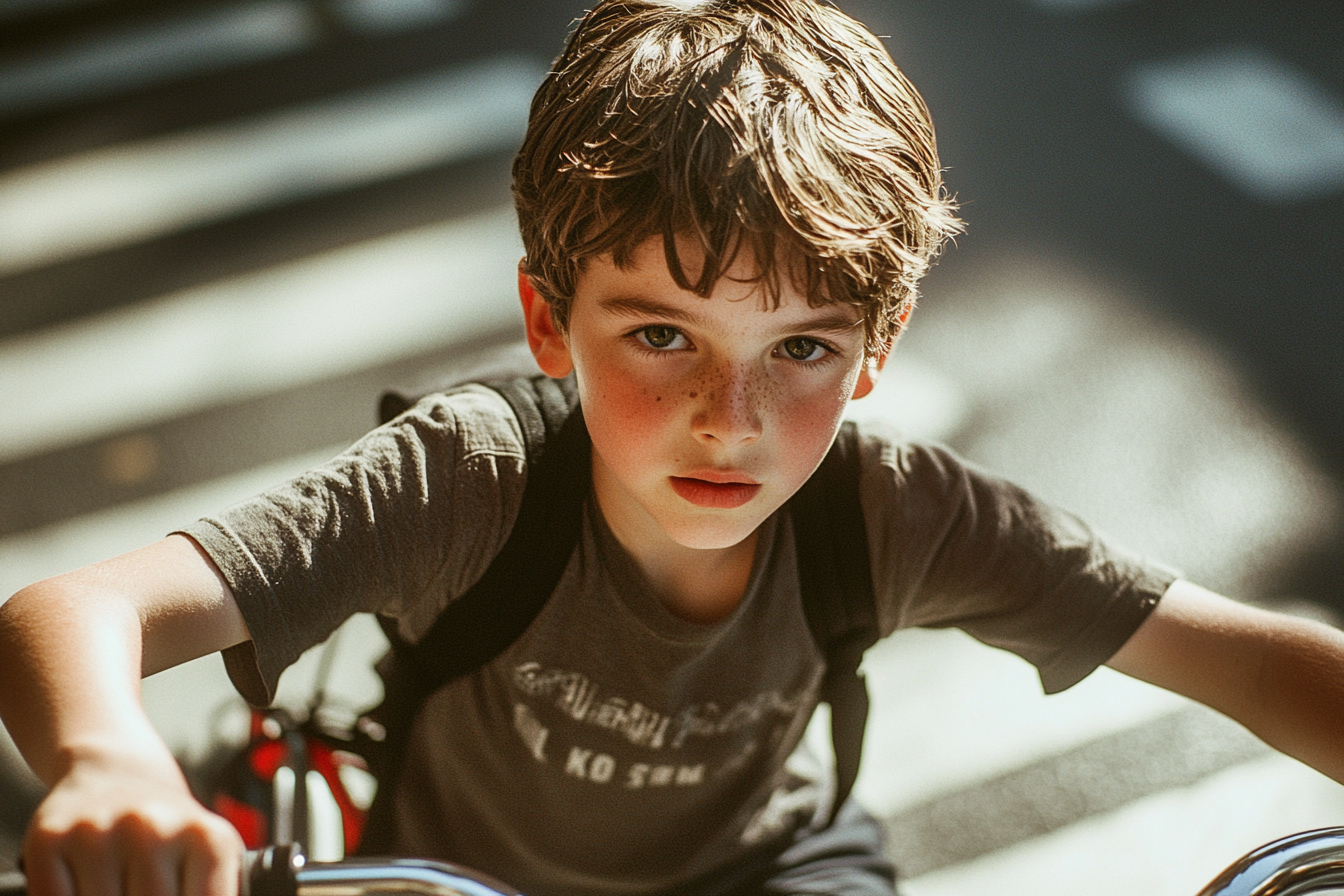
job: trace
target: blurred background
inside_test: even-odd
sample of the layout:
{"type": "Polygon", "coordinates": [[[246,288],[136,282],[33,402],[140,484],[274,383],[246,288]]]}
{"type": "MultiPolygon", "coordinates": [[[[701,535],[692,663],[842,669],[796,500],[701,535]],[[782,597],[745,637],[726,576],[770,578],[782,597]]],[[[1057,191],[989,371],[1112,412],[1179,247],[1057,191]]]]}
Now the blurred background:
{"type": "MultiPolygon", "coordinates": [[[[514,269],[521,251],[508,194],[508,170],[534,89],[583,3],[515,0],[0,0],[0,600],[31,581],[138,546],[333,454],[372,424],[379,390],[518,337],[514,269]]],[[[853,413],[894,418],[912,435],[938,439],[1086,517],[1112,536],[1236,597],[1335,622],[1344,595],[1344,5],[1290,0],[961,0],[853,0],[839,4],[881,36],[932,107],[948,178],[969,228],[937,266],[881,388],[853,413]]],[[[1103,670],[1069,693],[1044,700],[1030,668],[951,632],[905,632],[874,649],[868,661],[877,704],[859,794],[886,820],[912,896],[1000,893],[1192,894],[1243,851],[1292,831],[1344,822],[1344,791],[1212,714],[1103,670]]],[[[245,716],[213,656],[146,681],[145,696],[156,721],[189,769],[243,735],[245,716]]],[[[382,651],[373,626],[358,618],[343,631],[329,689],[351,705],[377,700],[368,662],[382,651]]],[[[39,790],[7,743],[0,743],[0,870],[11,859],[39,790]]],[[[287,674],[282,702],[302,711],[319,681],[315,655],[287,674]]]]}

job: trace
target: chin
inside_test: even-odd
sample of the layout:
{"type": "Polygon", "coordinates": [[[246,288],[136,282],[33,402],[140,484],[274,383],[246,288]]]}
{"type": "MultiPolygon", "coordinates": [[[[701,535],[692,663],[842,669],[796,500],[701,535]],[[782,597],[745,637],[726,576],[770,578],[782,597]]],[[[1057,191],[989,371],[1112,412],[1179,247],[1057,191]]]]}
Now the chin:
{"type": "Polygon", "coordinates": [[[752,535],[764,520],[754,519],[749,521],[739,520],[701,520],[687,521],[663,527],[672,540],[684,547],[697,550],[719,550],[734,547],[752,535]]]}

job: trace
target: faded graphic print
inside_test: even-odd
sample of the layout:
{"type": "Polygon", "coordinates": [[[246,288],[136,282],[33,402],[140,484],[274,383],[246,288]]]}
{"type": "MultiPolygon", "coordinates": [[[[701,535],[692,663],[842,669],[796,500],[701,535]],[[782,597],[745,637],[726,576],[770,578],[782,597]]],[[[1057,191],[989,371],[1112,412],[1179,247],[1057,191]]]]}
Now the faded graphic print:
{"type": "MultiPolygon", "coordinates": [[[[514,729],[529,753],[540,763],[554,763],[568,777],[629,790],[693,787],[740,772],[768,746],[776,748],[807,699],[806,687],[794,695],[768,689],[725,708],[716,702],[701,702],[666,710],[654,709],[639,701],[606,692],[600,684],[582,673],[525,662],[513,668],[512,683],[519,695],[513,706],[514,729]],[[631,745],[632,749],[604,751],[580,744],[582,729],[589,726],[612,732],[631,745]],[[575,737],[558,736],[538,717],[542,706],[559,711],[561,724],[575,737]],[[678,757],[658,760],[658,754],[676,750],[678,757]]],[[[767,803],[754,814],[740,838],[748,846],[776,836],[822,814],[828,806],[831,774],[826,764],[817,760],[814,750],[798,749],[781,771],[767,803]]]]}

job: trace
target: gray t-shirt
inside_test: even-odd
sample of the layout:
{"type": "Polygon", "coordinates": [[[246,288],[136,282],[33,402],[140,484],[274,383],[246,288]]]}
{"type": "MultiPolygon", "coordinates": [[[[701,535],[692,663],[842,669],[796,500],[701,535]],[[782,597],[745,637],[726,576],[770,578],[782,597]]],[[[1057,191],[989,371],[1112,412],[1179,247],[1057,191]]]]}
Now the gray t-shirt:
{"type": "MultiPolygon", "coordinates": [[[[751,854],[783,845],[827,817],[834,776],[798,746],[817,699],[822,662],[803,615],[790,520],[782,511],[763,524],[747,594],[732,616],[711,626],[685,622],[666,610],[589,501],[579,543],[554,594],[527,632],[493,662],[433,694],[416,722],[399,782],[395,842],[404,854],[443,858],[490,872],[533,895],[677,892],[694,879],[721,873],[751,854]]],[[[282,670],[356,611],[393,615],[408,640],[421,638],[442,609],[476,582],[505,541],[518,509],[526,476],[522,432],[503,398],[483,387],[467,387],[448,396],[432,396],[318,469],[186,529],[216,561],[233,588],[254,641],[226,652],[226,664],[239,692],[256,704],[268,703],[282,670]]],[[[861,430],[861,491],[882,633],[912,626],[958,626],[985,642],[1014,651],[1036,665],[1048,692],[1070,686],[1109,658],[1143,620],[1175,576],[1102,542],[1081,523],[934,446],[906,442],[870,427],[861,430]]]]}

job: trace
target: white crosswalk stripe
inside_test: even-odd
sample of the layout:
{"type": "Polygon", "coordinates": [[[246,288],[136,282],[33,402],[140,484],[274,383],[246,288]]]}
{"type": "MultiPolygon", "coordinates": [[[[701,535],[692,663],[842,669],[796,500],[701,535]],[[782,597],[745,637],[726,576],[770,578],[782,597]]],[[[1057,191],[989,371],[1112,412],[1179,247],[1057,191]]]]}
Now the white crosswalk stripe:
{"type": "Polygon", "coordinates": [[[266,0],[242,5],[191,13],[122,28],[0,65],[0,116],[8,116],[74,101],[96,99],[150,84],[296,52],[317,43],[320,26],[310,6],[297,0],[266,0]]]}
{"type": "Polygon", "coordinates": [[[0,393],[10,397],[0,406],[0,461],[180,414],[197,407],[241,399],[352,371],[450,342],[464,342],[521,318],[513,292],[514,272],[522,252],[511,207],[502,207],[477,216],[395,235],[61,325],[0,344],[0,393]]]}
{"type": "Polygon", "coordinates": [[[521,137],[531,94],[544,69],[533,60],[506,57],[265,116],[62,157],[0,174],[0,275],[146,239],[192,225],[298,198],[358,185],[411,170],[510,147],[521,137]]]}
{"type": "Polygon", "coordinates": [[[1135,67],[1126,78],[1125,91],[1141,120],[1220,172],[1251,195],[1268,202],[1294,202],[1344,190],[1344,104],[1303,73],[1258,48],[1236,47],[1181,58],[1151,62],[1135,67]]]}

